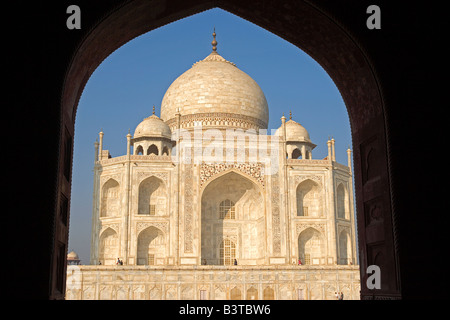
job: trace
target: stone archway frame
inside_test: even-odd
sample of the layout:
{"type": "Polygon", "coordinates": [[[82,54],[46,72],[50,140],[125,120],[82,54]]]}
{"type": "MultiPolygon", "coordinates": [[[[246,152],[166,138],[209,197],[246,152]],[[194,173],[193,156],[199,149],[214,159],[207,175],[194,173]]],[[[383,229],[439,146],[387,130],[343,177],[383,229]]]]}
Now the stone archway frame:
{"type": "MultiPolygon", "coordinates": [[[[142,34],[182,18],[216,7],[220,8],[249,21],[279,36],[302,50],[318,62],[333,80],[341,94],[348,111],[352,134],[357,219],[358,237],[360,250],[361,284],[365,283],[367,266],[374,262],[370,252],[383,246],[382,250],[386,253],[386,262],[383,273],[388,275],[385,288],[376,292],[368,290],[365,285],[361,285],[361,296],[369,298],[376,296],[390,298],[400,297],[400,277],[396,221],[397,215],[394,209],[393,180],[389,157],[391,148],[383,88],[370,57],[345,27],[331,14],[323,10],[319,4],[308,1],[294,1],[284,5],[274,1],[262,2],[255,11],[255,4],[232,0],[221,0],[217,1],[201,0],[183,1],[171,3],[166,0],[133,0],[122,2],[114,6],[93,24],[75,49],[64,79],[61,96],[60,128],[67,128],[66,132],[60,129],[59,143],[61,151],[68,134],[73,140],[76,109],[85,85],[91,75],[106,57],[127,42],[142,34]],[[383,226],[374,233],[366,234],[365,212],[370,210],[370,200],[376,198],[380,204],[383,226]],[[367,157],[371,150],[376,150],[375,156],[367,157]]],[[[62,178],[58,182],[58,190],[64,190],[64,182],[62,178]]]]}

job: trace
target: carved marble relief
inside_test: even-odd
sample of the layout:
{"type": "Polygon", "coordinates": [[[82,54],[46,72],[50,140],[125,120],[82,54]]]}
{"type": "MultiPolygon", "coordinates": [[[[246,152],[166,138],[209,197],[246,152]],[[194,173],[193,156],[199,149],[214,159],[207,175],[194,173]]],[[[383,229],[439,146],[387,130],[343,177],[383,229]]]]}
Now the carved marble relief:
{"type": "Polygon", "coordinates": [[[192,165],[184,165],[185,170],[184,193],[185,198],[184,201],[184,253],[193,253],[193,223],[194,219],[193,214],[193,172],[192,165]]]}
{"type": "Polygon", "coordinates": [[[272,238],[273,244],[273,253],[276,257],[276,255],[281,255],[281,237],[280,214],[280,195],[279,176],[277,172],[276,174],[272,175],[272,188],[271,193],[272,215],[272,226],[273,240],[272,238]]]}
{"type": "Polygon", "coordinates": [[[216,175],[220,173],[228,170],[233,169],[237,170],[251,177],[257,181],[263,188],[265,187],[264,170],[264,165],[260,163],[252,164],[245,163],[241,164],[210,164],[202,163],[200,166],[200,188],[209,180],[216,175]]]}

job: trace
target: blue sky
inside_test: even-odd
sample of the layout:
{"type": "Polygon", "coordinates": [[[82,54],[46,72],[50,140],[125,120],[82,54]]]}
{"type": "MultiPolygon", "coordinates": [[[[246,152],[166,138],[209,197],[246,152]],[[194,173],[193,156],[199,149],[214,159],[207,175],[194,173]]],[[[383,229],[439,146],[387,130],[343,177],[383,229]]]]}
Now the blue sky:
{"type": "Polygon", "coordinates": [[[347,149],[351,144],[350,126],[346,107],[338,90],[331,79],[318,63],[297,47],[269,32],[221,9],[212,9],[172,23],[135,38],[111,54],[94,72],[87,83],[80,100],[76,114],[69,245],[69,251],[74,250],[79,254],[83,264],[89,264],[93,182],[94,143],[101,128],[104,133],[104,149],[108,149],[113,157],[126,154],[126,136],[130,128],[131,135],[139,123],[151,114],[154,104],[158,117],[162,99],[170,84],[196,62],[205,58],[211,51],[212,32],[215,26],[218,41],[217,52],[224,58],[235,63],[237,67],[252,77],[259,85],[265,94],[269,107],[269,130],[280,127],[282,112],[288,118],[291,109],[294,119],[307,129],[312,140],[317,146],[312,153],[313,159],[323,159],[327,154],[327,141],[332,135],[336,141],[336,161],[347,165],[347,149]]]}

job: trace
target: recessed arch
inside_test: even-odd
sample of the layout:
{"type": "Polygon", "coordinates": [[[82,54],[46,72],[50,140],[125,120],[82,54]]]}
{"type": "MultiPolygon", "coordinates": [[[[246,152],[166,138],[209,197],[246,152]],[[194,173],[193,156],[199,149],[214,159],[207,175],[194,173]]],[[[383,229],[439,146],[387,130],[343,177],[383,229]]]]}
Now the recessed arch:
{"type": "Polygon", "coordinates": [[[201,261],[205,264],[212,265],[231,264],[235,258],[240,265],[251,264],[256,265],[264,259],[266,249],[266,229],[264,196],[259,186],[245,175],[239,172],[230,171],[213,178],[201,194],[199,239],[201,239],[201,261]],[[228,211],[233,207],[234,219],[228,219],[221,216],[221,210],[226,203],[228,211]],[[229,253],[225,258],[224,251],[229,253]],[[232,250],[234,255],[230,256],[232,250]]]}
{"type": "Polygon", "coordinates": [[[153,265],[158,264],[158,261],[164,261],[166,257],[166,239],[164,232],[158,228],[154,226],[149,226],[140,232],[137,237],[137,250],[136,248],[137,265],[153,265]]]}
{"type": "Polygon", "coordinates": [[[167,215],[168,199],[167,189],[163,180],[153,175],[146,178],[140,182],[138,190],[138,207],[137,214],[142,215],[167,215]]]}
{"type": "Polygon", "coordinates": [[[241,290],[237,287],[233,287],[235,288],[231,289],[230,294],[230,300],[239,300],[243,299],[241,297],[241,290]]]}
{"type": "Polygon", "coordinates": [[[101,234],[99,240],[100,241],[99,248],[99,263],[103,265],[114,265],[118,257],[119,259],[119,238],[117,233],[113,228],[107,227],[101,234]]]}
{"type": "Polygon", "coordinates": [[[306,179],[298,184],[296,190],[296,196],[297,216],[308,217],[319,217],[323,215],[323,191],[320,184],[315,181],[311,179],[306,179]]]}
{"type": "Polygon", "coordinates": [[[339,183],[336,189],[337,210],[337,217],[343,219],[350,219],[350,215],[349,210],[350,210],[349,205],[348,192],[346,188],[343,183],[339,183]]]}
{"type": "Polygon", "coordinates": [[[100,217],[112,217],[120,215],[120,186],[118,181],[112,178],[110,178],[104,183],[102,187],[102,191],[100,209],[100,217]]]}
{"type": "Polygon", "coordinates": [[[209,184],[215,180],[221,177],[230,173],[235,173],[253,182],[258,188],[261,193],[264,194],[264,189],[260,181],[259,181],[253,177],[237,169],[233,168],[231,168],[223,171],[214,175],[214,176],[209,178],[202,186],[200,192],[202,194],[209,184]]]}
{"type": "Polygon", "coordinates": [[[246,300],[258,300],[258,290],[253,286],[251,286],[247,291],[246,300]]]}
{"type": "Polygon", "coordinates": [[[159,151],[157,146],[154,144],[152,144],[152,146],[151,144],[147,150],[147,155],[159,155],[159,151]]]}
{"type": "Polygon", "coordinates": [[[347,229],[343,229],[339,234],[338,239],[339,255],[338,264],[344,265],[348,265],[353,263],[352,250],[351,243],[351,239],[349,231],[347,229]]]}
{"type": "Polygon", "coordinates": [[[144,155],[144,153],[142,145],[138,145],[135,150],[135,155],[144,155]]]}
{"type": "Polygon", "coordinates": [[[298,236],[298,256],[302,263],[306,265],[319,265],[324,264],[325,260],[325,243],[324,238],[321,232],[316,229],[312,227],[308,227],[308,228],[302,231],[298,236]]]}
{"type": "Polygon", "coordinates": [[[292,152],[292,159],[299,159],[302,155],[301,156],[301,151],[297,148],[295,148],[292,152]]]}
{"type": "Polygon", "coordinates": [[[275,298],[275,294],[274,290],[270,287],[266,287],[263,292],[263,300],[274,300],[275,298]]]}

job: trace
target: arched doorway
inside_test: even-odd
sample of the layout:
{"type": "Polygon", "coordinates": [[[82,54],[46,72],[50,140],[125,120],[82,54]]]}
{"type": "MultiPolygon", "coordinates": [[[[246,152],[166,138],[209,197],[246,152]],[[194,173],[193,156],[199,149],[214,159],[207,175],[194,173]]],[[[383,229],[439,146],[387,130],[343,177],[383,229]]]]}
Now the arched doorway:
{"type": "Polygon", "coordinates": [[[166,215],[167,197],[167,193],[165,185],[163,181],[155,176],[152,176],[142,181],[139,186],[138,203],[138,215],[166,215]]]}
{"type": "Polygon", "coordinates": [[[99,263],[103,265],[114,265],[119,257],[119,238],[117,232],[110,228],[108,228],[104,231],[103,231],[100,237],[99,250],[99,263]]]}
{"type": "Polygon", "coordinates": [[[317,230],[311,227],[310,227],[300,233],[298,237],[298,256],[301,260],[303,264],[308,265],[320,265],[325,263],[325,251],[323,237],[321,233],[317,230]]]}
{"type": "Polygon", "coordinates": [[[111,217],[118,216],[120,211],[119,191],[120,187],[118,182],[114,179],[110,179],[103,185],[102,192],[101,202],[100,215],[102,217],[111,217]]]}
{"type": "Polygon", "coordinates": [[[157,262],[164,262],[166,257],[166,253],[165,246],[166,246],[164,234],[161,230],[155,227],[151,226],[140,232],[138,236],[137,243],[137,265],[153,265],[160,264],[157,262]]]}
{"type": "Polygon", "coordinates": [[[337,188],[337,217],[343,219],[348,219],[350,218],[349,213],[349,203],[347,191],[343,185],[344,184],[340,183],[337,188]]]}
{"type": "Polygon", "coordinates": [[[297,216],[310,217],[321,217],[323,214],[323,208],[322,191],[319,184],[309,179],[307,179],[299,184],[296,189],[297,211],[297,216]]]}
{"type": "Polygon", "coordinates": [[[206,185],[202,193],[201,202],[201,260],[203,264],[212,265],[232,265],[235,261],[241,265],[260,263],[265,256],[265,213],[264,198],[259,187],[250,179],[239,173],[231,171],[216,178],[206,185]]]}
{"type": "Polygon", "coordinates": [[[150,154],[157,155],[159,154],[158,147],[154,144],[152,144],[147,150],[147,155],[152,155],[150,154]]]}
{"type": "Polygon", "coordinates": [[[347,265],[353,263],[353,261],[350,236],[349,232],[345,229],[339,233],[339,237],[338,241],[339,245],[339,255],[338,264],[345,265],[347,265]]]}

